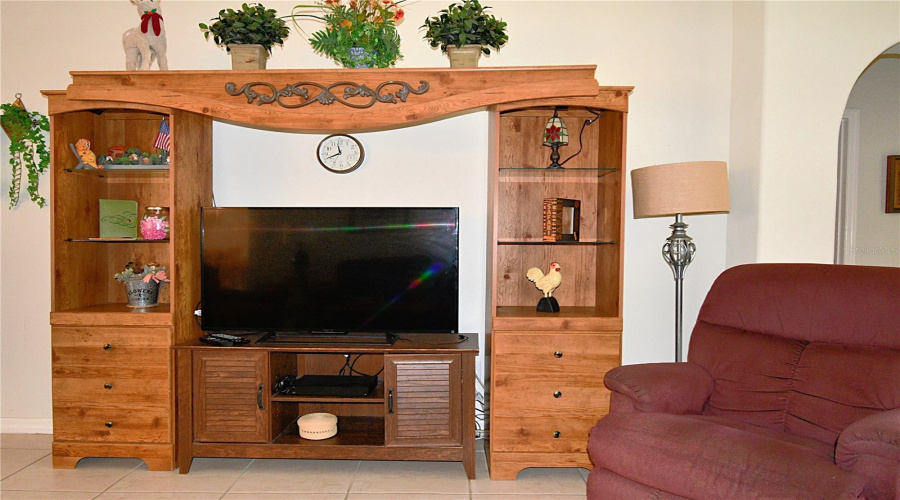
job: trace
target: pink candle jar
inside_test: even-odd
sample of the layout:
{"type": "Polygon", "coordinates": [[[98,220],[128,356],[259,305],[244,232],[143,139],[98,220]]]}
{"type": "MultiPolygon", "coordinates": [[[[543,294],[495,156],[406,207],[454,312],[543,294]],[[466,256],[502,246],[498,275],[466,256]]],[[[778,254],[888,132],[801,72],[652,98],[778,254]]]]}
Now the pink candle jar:
{"type": "Polygon", "coordinates": [[[146,207],[140,223],[140,230],[143,238],[149,240],[158,240],[167,239],[169,235],[169,209],[166,207],[160,207],[146,207]]]}

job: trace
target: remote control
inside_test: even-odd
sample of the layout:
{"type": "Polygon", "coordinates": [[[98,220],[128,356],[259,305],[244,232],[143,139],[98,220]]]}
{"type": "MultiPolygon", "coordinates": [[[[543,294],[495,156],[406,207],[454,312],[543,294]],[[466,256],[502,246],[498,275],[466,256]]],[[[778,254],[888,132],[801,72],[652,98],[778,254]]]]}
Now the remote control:
{"type": "Polygon", "coordinates": [[[234,346],[236,343],[226,340],[217,338],[210,336],[205,336],[198,339],[202,342],[209,344],[220,346],[234,346]]]}
{"type": "Polygon", "coordinates": [[[222,333],[212,333],[207,336],[214,338],[223,340],[239,344],[247,343],[250,341],[245,338],[233,335],[222,333]]]}

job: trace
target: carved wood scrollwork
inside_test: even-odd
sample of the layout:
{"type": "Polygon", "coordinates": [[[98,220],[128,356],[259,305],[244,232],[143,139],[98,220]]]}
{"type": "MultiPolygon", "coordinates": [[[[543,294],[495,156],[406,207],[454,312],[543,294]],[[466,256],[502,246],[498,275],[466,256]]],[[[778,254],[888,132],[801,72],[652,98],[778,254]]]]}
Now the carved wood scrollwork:
{"type": "Polygon", "coordinates": [[[428,91],[430,86],[426,80],[420,80],[419,88],[413,88],[410,84],[400,81],[387,81],[380,84],[373,91],[368,85],[345,81],[324,85],[313,82],[302,82],[287,85],[281,89],[277,89],[273,84],[265,82],[249,82],[239,88],[235,82],[226,83],[225,90],[231,96],[245,95],[249,104],[255,103],[259,105],[276,103],[282,107],[290,109],[304,107],[316,102],[325,105],[330,105],[336,102],[352,108],[360,109],[369,108],[377,102],[396,104],[398,99],[404,103],[410,94],[422,95],[428,91]],[[369,98],[368,102],[359,103],[349,102],[354,98],[369,98]],[[337,95],[332,90],[344,86],[342,97],[337,95]],[[384,89],[390,86],[400,86],[398,90],[389,93],[384,89]],[[292,97],[300,97],[299,102],[287,102],[283,100],[292,97]],[[267,88],[268,92],[259,92],[253,89],[260,86],[267,88]],[[318,90],[317,94],[311,95],[310,89],[318,90]]]}

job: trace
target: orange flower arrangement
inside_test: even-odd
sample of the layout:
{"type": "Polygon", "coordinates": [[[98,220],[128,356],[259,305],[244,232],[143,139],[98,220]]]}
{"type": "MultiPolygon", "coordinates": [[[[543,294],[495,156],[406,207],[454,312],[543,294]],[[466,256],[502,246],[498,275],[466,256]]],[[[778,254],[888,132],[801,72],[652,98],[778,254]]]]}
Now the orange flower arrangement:
{"type": "Polygon", "coordinates": [[[327,56],[346,67],[389,67],[394,65],[401,56],[399,48],[400,39],[395,26],[404,19],[404,10],[398,6],[406,0],[324,0],[315,4],[303,4],[295,6],[291,15],[297,28],[302,32],[297,20],[301,18],[310,18],[324,24],[324,29],[314,32],[309,38],[309,42],[315,51],[327,56]],[[314,9],[318,13],[310,13],[309,9],[314,9]]]}

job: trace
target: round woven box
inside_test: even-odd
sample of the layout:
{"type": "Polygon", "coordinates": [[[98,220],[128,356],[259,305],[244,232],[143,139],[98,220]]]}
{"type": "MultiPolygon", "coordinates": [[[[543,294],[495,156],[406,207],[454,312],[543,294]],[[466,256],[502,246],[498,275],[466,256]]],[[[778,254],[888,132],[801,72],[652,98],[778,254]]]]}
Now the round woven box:
{"type": "Polygon", "coordinates": [[[311,413],[300,417],[297,422],[299,430],[300,437],[311,440],[323,440],[337,435],[337,417],[329,413],[311,413]]]}

